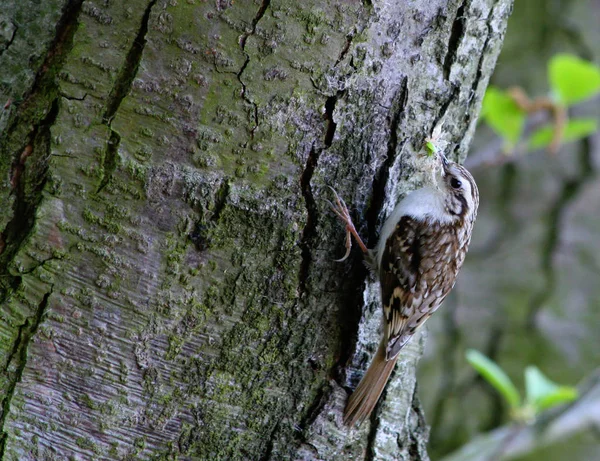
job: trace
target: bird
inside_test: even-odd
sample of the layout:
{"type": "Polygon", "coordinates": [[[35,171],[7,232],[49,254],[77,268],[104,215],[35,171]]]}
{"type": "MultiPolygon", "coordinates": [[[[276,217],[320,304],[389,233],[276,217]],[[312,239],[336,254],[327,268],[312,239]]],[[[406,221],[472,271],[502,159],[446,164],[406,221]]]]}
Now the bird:
{"type": "Polygon", "coordinates": [[[411,192],[398,203],[384,223],[375,249],[369,250],[362,241],[351,219],[347,206],[334,189],[335,203],[328,203],[346,226],[346,253],[341,260],[346,259],[350,253],[352,235],[366,256],[366,262],[379,277],[383,310],[383,335],[377,351],[360,383],[349,398],[345,408],[343,420],[345,425],[352,427],[363,422],[373,411],[396,363],[400,351],[413,336],[415,332],[440,306],[453,287],[468,250],[479,203],[479,192],[473,176],[462,165],[448,160],[442,152],[436,152],[438,160],[431,183],[411,192]]]}

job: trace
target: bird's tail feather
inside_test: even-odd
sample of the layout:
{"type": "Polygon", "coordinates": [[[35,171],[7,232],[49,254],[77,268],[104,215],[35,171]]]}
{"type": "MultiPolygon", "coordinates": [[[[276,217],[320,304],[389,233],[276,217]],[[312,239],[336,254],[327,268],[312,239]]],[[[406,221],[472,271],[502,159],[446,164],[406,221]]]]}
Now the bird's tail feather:
{"type": "Polygon", "coordinates": [[[382,342],[367,371],[354,392],[350,397],[346,406],[344,414],[344,423],[348,426],[352,426],[357,423],[362,423],[370,414],[376,405],[394,367],[398,357],[397,355],[390,360],[386,360],[386,356],[385,347],[382,342]]]}

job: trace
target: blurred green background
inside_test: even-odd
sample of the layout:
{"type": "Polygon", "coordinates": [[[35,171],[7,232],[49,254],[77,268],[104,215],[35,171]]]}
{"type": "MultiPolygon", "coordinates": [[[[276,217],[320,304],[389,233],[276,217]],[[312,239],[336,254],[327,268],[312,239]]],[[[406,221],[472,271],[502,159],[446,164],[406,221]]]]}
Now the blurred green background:
{"type": "MultiPolygon", "coordinates": [[[[431,429],[430,452],[432,460],[440,459],[477,435],[508,423],[508,411],[500,396],[475,373],[465,360],[465,350],[476,348],[498,362],[522,391],[524,370],[527,365],[535,365],[552,380],[564,385],[577,385],[600,366],[600,137],[597,133],[581,141],[564,145],[556,155],[541,151],[506,158],[501,151],[501,144],[489,128],[480,124],[467,163],[479,184],[481,203],[470,252],[453,293],[438,314],[430,319],[426,351],[419,370],[420,394],[431,429]]],[[[548,96],[547,63],[555,53],[571,53],[598,65],[600,61],[600,0],[568,1],[516,0],[504,47],[491,83],[504,89],[518,84],[531,97],[548,96]]],[[[588,430],[517,459],[523,461],[584,461],[600,459],[600,431],[588,430]]],[[[574,108],[570,114],[600,119],[600,101],[597,97],[574,108]]]]}

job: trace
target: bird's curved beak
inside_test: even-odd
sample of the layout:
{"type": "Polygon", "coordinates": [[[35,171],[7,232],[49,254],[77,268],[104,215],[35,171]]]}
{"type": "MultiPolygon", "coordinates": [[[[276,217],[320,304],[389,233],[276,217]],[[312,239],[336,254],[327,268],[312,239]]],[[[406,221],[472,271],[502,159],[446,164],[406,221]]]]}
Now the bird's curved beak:
{"type": "Polygon", "coordinates": [[[442,168],[441,173],[442,171],[442,176],[445,176],[448,172],[448,168],[449,170],[450,163],[446,157],[441,151],[442,150],[438,150],[438,156],[442,164],[442,168]]]}

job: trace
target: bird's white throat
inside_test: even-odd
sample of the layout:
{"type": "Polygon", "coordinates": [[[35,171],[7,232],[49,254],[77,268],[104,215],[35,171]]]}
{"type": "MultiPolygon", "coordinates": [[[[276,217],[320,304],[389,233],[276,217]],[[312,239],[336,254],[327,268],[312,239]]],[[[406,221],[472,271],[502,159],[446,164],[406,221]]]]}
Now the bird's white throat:
{"type": "Polygon", "coordinates": [[[448,213],[446,209],[444,196],[441,190],[434,186],[427,186],[411,192],[399,202],[384,223],[376,249],[377,261],[379,266],[386,242],[394,230],[401,218],[406,215],[418,220],[445,223],[451,223],[454,217],[448,213]]]}

